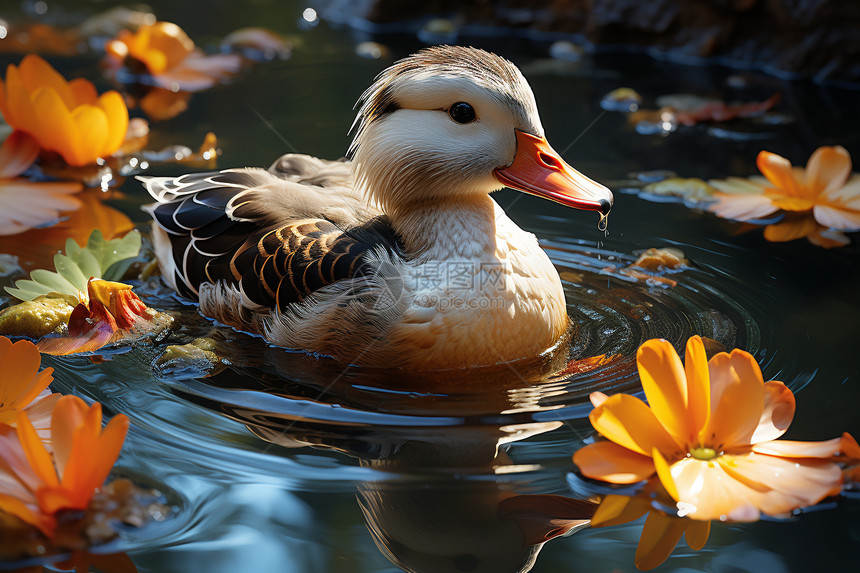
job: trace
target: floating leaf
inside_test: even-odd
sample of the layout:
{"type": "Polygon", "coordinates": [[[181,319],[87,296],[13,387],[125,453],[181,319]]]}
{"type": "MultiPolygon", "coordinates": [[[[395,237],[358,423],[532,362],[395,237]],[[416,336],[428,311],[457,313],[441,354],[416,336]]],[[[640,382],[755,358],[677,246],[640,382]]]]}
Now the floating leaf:
{"type": "Polygon", "coordinates": [[[90,236],[86,247],[80,247],[72,238],[66,241],[66,254],[57,254],[54,258],[55,271],[40,269],[32,271],[29,280],[18,280],[15,288],[5,287],[8,293],[22,300],[30,300],[53,292],[70,295],[86,299],[87,283],[91,277],[113,280],[121,278],[139,252],[141,244],[140,234],[136,231],[129,232],[125,237],[106,240],[99,229],[95,229],[90,236]]]}

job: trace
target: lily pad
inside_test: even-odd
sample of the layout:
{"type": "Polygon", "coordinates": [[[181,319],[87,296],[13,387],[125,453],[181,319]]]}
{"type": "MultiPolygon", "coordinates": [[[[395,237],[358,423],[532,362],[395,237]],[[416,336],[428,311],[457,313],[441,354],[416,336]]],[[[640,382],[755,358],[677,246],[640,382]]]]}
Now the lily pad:
{"type": "Polygon", "coordinates": [[[105,240],[101,230],[97,229],[92,232],[85,247],[81,247],[72,239],[66,240],[66,254],[57,254],[54,258],[55,271],[40,269],[32,271],[29,279],[16,281],[16,287],[6,287],[7,293],[21,300],[27,301],[53,292],[77,297],[82,300],[86,298],[88,280],[93,277],[108,280],[116,280],[122,277],[139,252],[141,244],[140,232],[132,231],[121,238],[105,240]]]}

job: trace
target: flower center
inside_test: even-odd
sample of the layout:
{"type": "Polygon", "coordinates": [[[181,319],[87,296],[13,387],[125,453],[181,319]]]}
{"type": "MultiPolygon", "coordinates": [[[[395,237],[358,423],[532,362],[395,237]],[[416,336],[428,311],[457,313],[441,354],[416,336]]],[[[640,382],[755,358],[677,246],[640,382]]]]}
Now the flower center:
{"type": "Polygon", "coordinates": [[[712,448],[704,447],[700,447],[689,450],[690,455],[694,458],[704,461],[708,461],[713,459],[718,456],[718,452],[712,448]]]}

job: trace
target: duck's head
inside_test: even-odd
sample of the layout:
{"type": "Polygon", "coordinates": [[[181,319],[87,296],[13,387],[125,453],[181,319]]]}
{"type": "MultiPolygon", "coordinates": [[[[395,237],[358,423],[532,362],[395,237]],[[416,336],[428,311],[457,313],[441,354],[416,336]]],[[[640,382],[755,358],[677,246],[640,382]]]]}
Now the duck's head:
{"type": "Polygon", "coordinates": [[[479,49],[456,46],[439,46],[425,49],[401,60],[382,72],[360,99],[360,109],[353,127],[357,130],[350,149],[356,184],[390,213],[432,202],[447,201],[488,193],[506,186],[572,207],[608,214],[613,202],[612,192],[569,166],[546,140],[531,88],[519,70],[510,62],[496,55],[479,49]]]}

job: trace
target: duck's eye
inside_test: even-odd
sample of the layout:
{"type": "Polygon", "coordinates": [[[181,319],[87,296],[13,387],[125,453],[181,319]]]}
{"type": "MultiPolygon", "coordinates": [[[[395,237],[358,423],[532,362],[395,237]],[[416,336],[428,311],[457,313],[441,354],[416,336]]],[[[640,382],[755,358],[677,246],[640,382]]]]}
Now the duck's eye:
{"type": "Polygon", "coordinates": [[[461,124],[469,123],[475,120],[476,116],[474,108],[469,103],[463,102],[456,102],[449,109],[449,114],[454,121],[461,124]]]}

